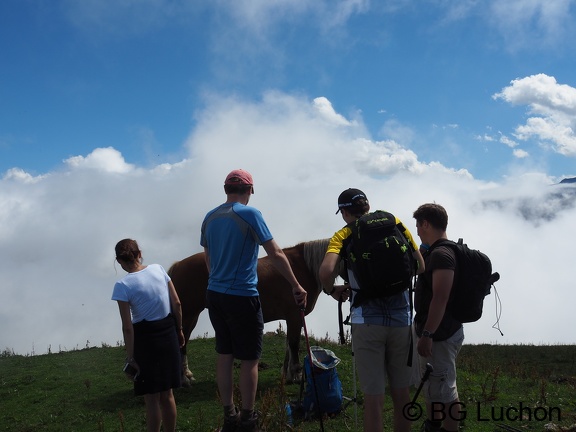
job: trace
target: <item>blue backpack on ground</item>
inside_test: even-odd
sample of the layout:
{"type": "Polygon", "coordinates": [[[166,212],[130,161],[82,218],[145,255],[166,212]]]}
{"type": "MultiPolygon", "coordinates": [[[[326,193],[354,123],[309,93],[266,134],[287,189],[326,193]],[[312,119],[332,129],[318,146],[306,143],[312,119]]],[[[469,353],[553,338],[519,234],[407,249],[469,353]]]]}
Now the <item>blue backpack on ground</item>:
{"type": "Polygon", "coordinates": [[[342,385],[337,372],[336,367],[341,361],[332,351],[316,346],[311,347],[313,367],[311,371],[310,361],[308,355],[304,359],[304,373],[306,384],[302,405],[304,412],[304,417],[309,418],[319,413],[336,414],[342,410],[343,398],[342,385]]]}

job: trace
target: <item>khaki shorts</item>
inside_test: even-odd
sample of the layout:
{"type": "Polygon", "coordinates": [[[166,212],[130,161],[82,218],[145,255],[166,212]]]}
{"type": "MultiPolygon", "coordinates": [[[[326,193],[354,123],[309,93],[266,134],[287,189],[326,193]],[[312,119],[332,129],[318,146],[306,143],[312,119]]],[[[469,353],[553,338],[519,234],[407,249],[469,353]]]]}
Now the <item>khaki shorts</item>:
{"type": "Polygon", "coordinates": [[[412,368],[407,365],[409,355],[411,326],[393,327],[365,324],[352,324],[352,341],[354,356],[356,362],[362,393],[372,395],[385,394],[385,388],[388,382],[391,388],[400,388],[409,387],[411,380],[412,368]]]}
{"type": "Polygon", "coordinates": [[[426,363],[430,363],[434,369],[423,387],[423,392],[428,402],[437,402],[447,404],[452,402],[458,399],[458,394],[456,382],[456,358],[462,346],[464,339],[463,327],[462,327],[449,338],[443,341],[433,342],[432,351],[432,357],[425,358],[418,355],[422,377],[426,369],[426,363]]]}

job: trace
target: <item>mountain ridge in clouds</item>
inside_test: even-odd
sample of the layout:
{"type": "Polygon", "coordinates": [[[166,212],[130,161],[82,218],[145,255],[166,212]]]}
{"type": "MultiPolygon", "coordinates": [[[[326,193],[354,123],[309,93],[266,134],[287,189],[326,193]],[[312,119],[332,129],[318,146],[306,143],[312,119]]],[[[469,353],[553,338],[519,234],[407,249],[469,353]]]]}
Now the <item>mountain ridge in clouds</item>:
{"type": "Polygon", "coordinates": [[[570,210],[576,208],[576,178],[567,178],[558,183],[551,185],[555,189],[546,190],[541,196],[535,195],[519,195],[502,199],[492,199],[483,201],[483,205],[486,209],[493,208],[501,210],[513,208],[512,209],[525,220],[537,226],[544,222],[549,222],[553,221],[566,210],[570,210]]]}

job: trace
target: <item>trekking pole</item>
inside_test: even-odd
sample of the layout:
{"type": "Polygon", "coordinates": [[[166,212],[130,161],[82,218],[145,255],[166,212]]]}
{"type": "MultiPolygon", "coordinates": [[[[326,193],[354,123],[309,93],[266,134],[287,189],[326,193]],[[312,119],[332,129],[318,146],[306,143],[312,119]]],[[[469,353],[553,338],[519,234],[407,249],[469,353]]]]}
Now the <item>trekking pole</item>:
{"type": "Polygon", "coordinates": [[[434,369],[432,365],[430,363],[426,363],[426,370],[424,375],[423,376],[411,403],[412,405],[416,403],[416,400],[419,395],[424,384],[428,379],[431,373],[434,369]]]}
{"type": "MultiPolygon", "coordinates": [[[[351,343],[352,366],[353,372],[353,389],[354,395],[352,401],[354,402],[354,406],[355,432],[358,428],[358,415],[357,411],[358,407],[357,391],[356,374],[356,366],[354,350],[354,343],[352,338],[351,343]]],[[[340,341],[340,345],[344,345],[346,341],[344,334],[344,329],[343,327],[344,323],[349,324],[348,320],[351,317],[347,317],[346,320],[343,320],[342,306],[343,300],[341,294],[338,303],[339,330],[340,341]]]]}
{"type": "Polygon", "coordinates": [[[352,353],[353,381],[354,403],[355,432],[356,431],[358,430],[358,415],[357,410],[358,406],[357,393],[356,372],[356,366],[354,348],[353,339],[352,342],[352,353]]]}
{"type": "Polygon", "coordinates": [[[301,308],[301,315],[304,332],[307,347],[308,355],[310,366],[310,374],[311,372],[315,396],[317,404],[317,409],[320,420],[320,431],[324,432],[324,429],[322,413],[320,409],[320,402],[316,382],[315,375],[313,369],[314,366],[312,358],[312,353],[309,340],[308,335],[305,319],[305,313],[304,308],[301,308]]]}
{"type": "Polygon", "coordinates": [[[431,373],[434,369],[430,363],[426,363],[426,370],[423,376],[412,400],[412,401],[406,404],[403,409],[403,413],[405,418],[412,421],[417,419],[421,417],[422,412],[422,408],[417,404],[416,405],[416,401],[422,389],[424,384],[428,379],[431,373]]]}

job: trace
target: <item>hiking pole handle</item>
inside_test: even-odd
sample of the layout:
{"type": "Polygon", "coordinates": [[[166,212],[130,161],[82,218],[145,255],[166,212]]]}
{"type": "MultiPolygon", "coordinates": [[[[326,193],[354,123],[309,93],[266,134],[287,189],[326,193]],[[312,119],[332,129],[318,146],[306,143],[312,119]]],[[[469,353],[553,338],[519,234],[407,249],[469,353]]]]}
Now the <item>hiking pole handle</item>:
{"type": "Polygon", "coordinates": [[[430,375],[433,371],[434,370],[433,366],[429,363],[427,363],[426,366],[426,370],[416,391],[412,401],[409,405],[414,405],[421,391],[424,384],[428,379],[430,375]]]}
{"type": "Polygon", "coordinates": [[[301,319],[304,332],[305,338],[308,344],[308,337],[306,324],[305,317],[305,310],[302,306],[300,309],[300,311],[301,319]]]}
{"type": "Polygon", "coordinates": [[[427,381],[430,375],[433,371],[434,370],[433,366],[429,363],[427,363],[426,366],[426,370],[424,375],[423,376],[421,381],[423,382],[427,381]]]}

